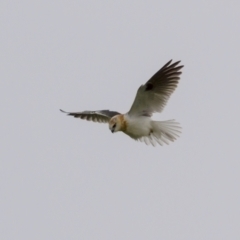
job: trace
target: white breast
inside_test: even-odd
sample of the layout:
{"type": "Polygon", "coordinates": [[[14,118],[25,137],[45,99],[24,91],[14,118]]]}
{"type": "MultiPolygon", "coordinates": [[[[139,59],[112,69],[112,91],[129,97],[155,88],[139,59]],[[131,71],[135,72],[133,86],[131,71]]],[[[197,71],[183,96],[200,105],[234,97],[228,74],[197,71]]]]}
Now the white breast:
{"type": "Polygon", "coordinates": [[[150,117],[140,116],[142,117],[136,117],[132,118],[126,114],[124,117],[126,119],[127,125],[126,131],[123,132],[135,139],[140,138],[143,136],[149,136],[149,135],[151,131],[151,121],[150,117]]]}

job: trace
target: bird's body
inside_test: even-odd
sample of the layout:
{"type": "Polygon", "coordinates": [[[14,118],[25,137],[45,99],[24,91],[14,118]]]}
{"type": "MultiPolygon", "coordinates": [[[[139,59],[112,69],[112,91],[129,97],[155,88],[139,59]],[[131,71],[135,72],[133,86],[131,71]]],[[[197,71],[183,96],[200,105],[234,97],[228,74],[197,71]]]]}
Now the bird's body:
{"type": "Polygon", "coordinates": [[[151,121],[150,117],[143,116],[137,117],[131,117],[127,114],[123,114],[125,115],[118,115],[115,117],[120,118],[120,119],[122,122],[122,127],[123,125],[122,131],[126,134],[130,136],[131,138],[136,139],[140,138],[143,136],[147,136],[151,134],[152,129],[151,125],[151,121]]]}
{"type": "Polygon", "coordinates": [[[154,112],[161,112],[163,109],[169,97],[176,87],[181,73],[179,70],[184,66],[176,66],[180,63],[178,62],[171,64],[171,60],[162,67],[152,78],[139,88],[131,109],[125,114],[121,114],[117,112],[107,110],[95,111],[73,112],[67,114],[75,117],[93,121],[109,123],[109,129],[113,132],[121,131],[136,140],[143,141],[147,144],[151,144],[155,146],[157,143],[161,145],[166,144],[170,141],[174,141],[180,132],[180,126],[175,120],[159,121],[154,121],[150,118],[154,112]]]}
{"type": "Polygon", "coordinates": [[[115,116],[110,119],[109,124],[109,129],[113,132],[121,131],[129,136],[135,140],[143,141],[147,144],[151,143],[154,147],[157,143],[161,145],[168,144],[168,140],[174,141],[180,132],[180,128],[178,123],[173,120],[163,121],[153,121],[150,117],[146,116],[134,117],[129,116],[127,112],[127,114],[120,114],[115,116]],[[116,122],[120,129],[112,129],[116,122]]]}

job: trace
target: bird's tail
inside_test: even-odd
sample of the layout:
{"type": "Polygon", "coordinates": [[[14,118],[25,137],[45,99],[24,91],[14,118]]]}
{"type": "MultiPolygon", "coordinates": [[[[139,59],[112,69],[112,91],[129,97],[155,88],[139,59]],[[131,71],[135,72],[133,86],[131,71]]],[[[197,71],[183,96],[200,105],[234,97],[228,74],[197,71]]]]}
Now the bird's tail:
{"type": "Polygon", "coordinates": [[[152,121],[151,123],[153,132],[152,133],[152,138],[161,145],[170,143],[168,142],[170,141],[174,141],[178,137],[181,132],[180,130],[181,130],[180,124],[174,120],[169,120],[165,121],[152,121]]]}

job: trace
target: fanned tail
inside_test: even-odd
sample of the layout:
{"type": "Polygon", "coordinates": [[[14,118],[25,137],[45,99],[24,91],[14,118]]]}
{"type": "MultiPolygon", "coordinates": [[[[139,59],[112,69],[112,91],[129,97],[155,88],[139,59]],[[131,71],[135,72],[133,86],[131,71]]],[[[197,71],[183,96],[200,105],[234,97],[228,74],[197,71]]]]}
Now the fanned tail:
{"type": "Polygon", "coordinates": [[[173,141],[172,142],[178,137],[181,132],[180,130],[181,130],[180,124],[174,120],[168,120],[166,121],[152,121],[152,124],[151,122],[153,129],[152,138],[154,138],[156,142],[160,144],[161,145],[165,144],[169,144],[169,141],[173,141]]]}
{"type": "Polygon", "coordinates": [[[155,147],[156,143],[161,144],[159,145],[169,144],[169,141],[173,141],[172,142],[178,137],[181,132],[180,130],[181,130],[180,124],[174,120],[169,120],[165,121],[153,121],[151,122],[152,128],[152,132],[150,136],[145,136],[138,140],[145,142],[147,145],[151,144],[155,147]]]}

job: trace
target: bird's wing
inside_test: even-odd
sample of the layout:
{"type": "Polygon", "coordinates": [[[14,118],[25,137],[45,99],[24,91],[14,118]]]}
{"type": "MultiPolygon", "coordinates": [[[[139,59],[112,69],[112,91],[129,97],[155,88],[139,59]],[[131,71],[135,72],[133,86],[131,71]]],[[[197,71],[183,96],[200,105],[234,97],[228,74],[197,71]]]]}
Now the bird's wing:
{"type": "Polygon", "coordinates": [[[172,60],[167,63],[156,73],[143,85],[139,87],[135,99],[131,108],[128,114],[134,116],[138,115],[142,115],[151,116],[155,112],[161,112],[166,104],[170,96],[173,92],[177,86],[181,73],[180,71],[183,66],[177,66],[181,62],[179,61],[171,64],[172,60]]]}
{"type": "Polygon", "coordinates": [[[120,113],[113,111],[106,110],[92,111],[74,112],[66,112],[60,109],[61,112],[66,113],[70,116],[74,116],[76,118],[86,119],[86,120],[95,122],[104,123],[108,123],[111,118],[116,115],[119,115],[120,113]]]}

